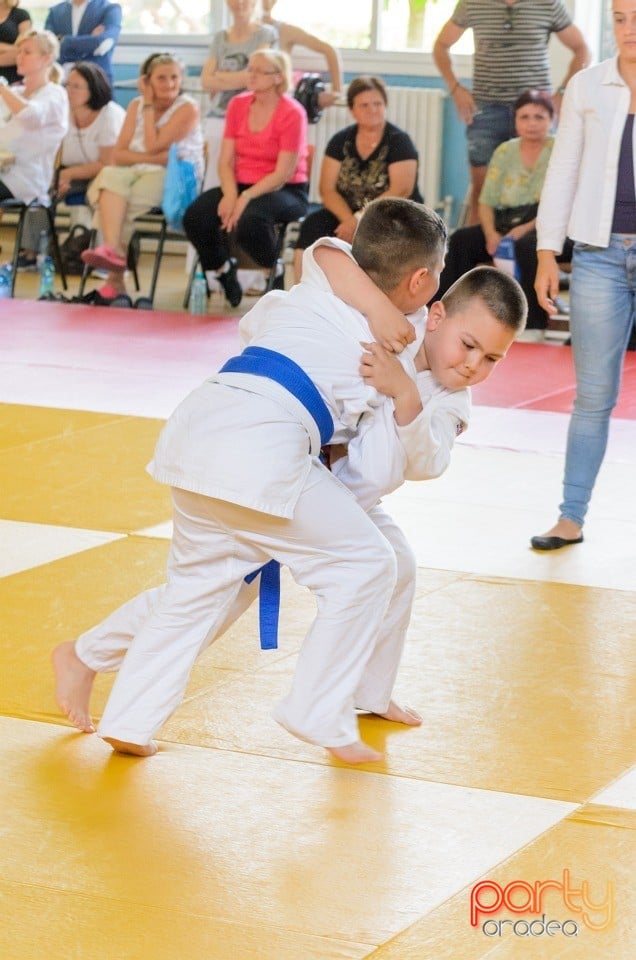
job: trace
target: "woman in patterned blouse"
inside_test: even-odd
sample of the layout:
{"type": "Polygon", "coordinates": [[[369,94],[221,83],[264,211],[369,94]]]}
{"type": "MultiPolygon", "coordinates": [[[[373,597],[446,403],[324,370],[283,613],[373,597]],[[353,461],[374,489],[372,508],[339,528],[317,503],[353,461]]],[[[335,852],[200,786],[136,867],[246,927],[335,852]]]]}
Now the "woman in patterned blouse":
{"type": "Polygon", "coordinates": [[[296,279],[300,279],[303,251],[321,237],[332,235],[351,243],[364,206],[374,199],[393,196],[422,201],[417,185],[418,167],[418,152],[409,135],[385,119],[388,98],[386,86],[381,78],[373,76],[359,76],[351,82],[347,91],[347,102],[355,123],[336,133],[328,143],[322,163],[320,181],[321,207],[308,215],[302,225],[296,246],[294,264],[296,279]]]}

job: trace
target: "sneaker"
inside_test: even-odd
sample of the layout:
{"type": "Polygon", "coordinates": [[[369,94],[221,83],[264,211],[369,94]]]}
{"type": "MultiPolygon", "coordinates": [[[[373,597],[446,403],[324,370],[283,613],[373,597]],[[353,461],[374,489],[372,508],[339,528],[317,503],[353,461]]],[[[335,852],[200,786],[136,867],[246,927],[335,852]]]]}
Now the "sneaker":
{"type": "Polygon", "coordinates": [[[97,290],[102,299],[114,300],[114,299],[123,293],[125,294],[125,291],[116,288],[109,284],[105,284],[97,290]]]}
{"type": "Polygon", "coordinates": [[[237,276],[237,260],[234,258],[230,258],[230,267],[222,274],[217,276],[216,278],[223,289],[227,300],[232,307],[237,307],[241,303],[243,292],[237,276]]]}

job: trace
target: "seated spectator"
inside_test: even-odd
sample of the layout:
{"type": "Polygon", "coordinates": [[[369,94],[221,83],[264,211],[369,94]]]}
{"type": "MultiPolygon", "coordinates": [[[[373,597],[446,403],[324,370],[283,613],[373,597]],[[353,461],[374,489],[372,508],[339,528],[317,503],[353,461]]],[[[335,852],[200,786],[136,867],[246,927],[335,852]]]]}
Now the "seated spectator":
{"type": "Polygon", "coordinates": [[[347,91],[347,104],[356,123],[336,133],[327,144],[321,168],[319,188],[323,206],[309,215],[302,225],[296,245],[294,264],[296,279],[300,280],[303,251],[321,237],[334,235],[350,243],[365,205],[378,197],[402,197],[422,202],[422,198],[417,185],[418,169],[418,152],[409,135],[385,119],[388,97],[386,85],[380,77],[360,76],[351,81],[347,91]]]}
{"type": "Polygon", "coordinates": [[[82,253],[82,259],[90,266],[108,271],[107,283],[99,292],[104,299],[112,299],[126,292],[124,278],[128,242],[134,229],[134,218],[161,205],[169,147],[176,142],[180,157],[194,162],[200,177],[202,173],[202,142],[197,104],[189,97],[182,94],[183,68],[175,57],[168,53],[156,53],[148,57],[141,68],[140,87],[142,95],[130,102],[114,152],[114,164],[103,167],[89,188],[88,201],[97,210],[93,225],[102,231],[104,244],[82,253]]]}
{"type": "Polygon", "coordinates": [[[18,81],[19,77],[16,67],[16,41],[18,37],[28,32],[32,29],[30,14],[25,10],[19,7],[19,0],[0,0],[0,77],[4,77],[8,84],[12,84],[18,81]]]}
{"type": "Polygon", "coordinates": [[[277,34],[273,27],[261,24],[255,17],[257,0],[226,0],[232,15],[232,25],[226,30],[218,31],[212,38],[207,59],[201,73],[201,88],[209,93],[212,101],[205,122],[205,132],[207,143],[208,155],[204,187],[206,189],[219,185],[218,165],[227,108],[232,97],[248,88],[247,66],[251,54],[260,49],[273,48],[277,41],[277,34]]]}
{"type": "MultiPolygon", "coordinates": [[[[303,107],[285,91],[290,89],[291,73],[289,59],[283,52],[262,50],[251,55],[248,66],[248,91],[233,98],[229,103],[219,165],[221,186],[204,192],[187,210],[183,221],[186,234],[198,253],[203,269],[221,284],[231,306],[238,306],[242,297],[242,290],[237,278],[237,264],[229,250],[229,235],[236,229],[237,244],[263,268],[271,269],[276,261],[276,224],[293,221],[305,215],[307,207],[308,183],[306,131],[307,119],[303,107]]],[[[282,270],[279,285],[283,285],[282,270]]]]}
{"type": "MultiPolygon", "coordinates": [[[[32,31],[19,37],[16,43],[16,66],[24,82],[10,87],[0,85],[0,148],[12,154],[14,160],[0,176],[0,200],[16,199],[28,204],[37,201],[47,207],[50,203],[49,190],[52,180],[56,155],[68,127],[68,103],[65,91],[60,84],[63,74],[56,60],[59,50],[57,38],[48,31],[32,31]]],[[[18,264],[35,264],[34,243],[25,246],[18,264]]]]}
{"type": "Polygon", "coordinates": [[[526,339],[542,339],[548,316],[539,304],[533,287],[537,265],[536,242],[536,212],[554,141],[551,131],[554,113],[553,104],[549,94],[532,90],[523,93],[515,103],[515,126],[518,136],[501,144],[492,156],[479,200],[480,224],[457,229],[451,236],[444,270],[440,279],[440,287],[435,299],[440,299],[458,278],[474,266],[491,263],[501,239],[505,236],[514,239],[515,257],[520,275],[519,281],[527,297],[529,306],[526,339]]]}
{"type": "Polygon", "coordinates": [[[331,90],[320,93],[318,100],[320,108],[324,108],[332,105],[342,96],[343,84],[343,72],[341,59],[339,51],[330,44],[294,25],[275,20],[271,14],[277,0],[262,0],[263,14],[261,18],[262,23],[275,28],[278,36],[277,47],[291,57],[294,46],[302,46],[324,56],[330,77],[331,90]]]}
{"type": "Polygon", "coordinates": [[[101,67],[112,85],[113,82],[112,65],[113,52],[121,31],[122,17],[121,5],[107,0],[65,0],[51,8],[46,18],[45,27],[61,39],[60,62],[68,67],[78,61],[90,61],[101,67]]]}
{"type": "MultiPolygon", "coordinates": [[[[86,193],[89,184],[105,166],[113,163],[115,146],[125,118],[125,110],[115,102],[108,79],[101,68],[90,62],[76,63],[69,74],[65,85],[70,106],[69,129],[62,143],[61,164],[57,182],[57,195],[62,199],[70,194],[86,193]]],[[[71,211],[71,223],[81,222],[88,226],[90,214],[87,206],[72,206],[71,211]]]]}

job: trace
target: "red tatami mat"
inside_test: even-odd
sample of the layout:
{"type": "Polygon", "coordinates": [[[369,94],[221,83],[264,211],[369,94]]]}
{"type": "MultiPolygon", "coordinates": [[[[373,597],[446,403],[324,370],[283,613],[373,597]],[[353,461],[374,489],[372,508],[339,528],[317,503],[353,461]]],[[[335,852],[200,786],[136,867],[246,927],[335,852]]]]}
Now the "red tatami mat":
{"type": "MultiPolygon", "coordinates": [[[[0,401],[167,417],[183,397],[239,349],[238,334],[239,316],[219,316],[193,317],[186,313],[118,309],[22,300],[0,300],[0,401]]],[[[488,381],[473,389],[473,399],[476,406],[570,413],[574,393],[574,375],[570,348],[561,345],[515,343],[488,381]]],[[[621,393],[614,417],[636,420],[636,353],[627,352],[621,393]]]]}
{"type": "MultiPolygon", "coordinates": [[[[571,351],[569,347],[558,345],[514,343],[506,358],[496,369],[487,381],[473,388],[473,401],[477,405],[568,413],[572,410],[575,382],[571,351]]],[[[628,352],[625,359],[621,392],[614,416],[623,419],[636,419],[636,353],[628,352]]]]}
{"type": "Polygon", "coordinates": [[[191,316],[186,313],[135,310],[21,300],[1,300],[0,308],[0,401],[146,416],[167,417],[185,396],[239,349],[238,330],[239,316],[191,316]]]}
{"type": "Polygon", "coordinates": [[[177,364],[184,361],[190,364],[199,362],[203,371],[215,370],[236,348],[239,317],[208,316],[202,317],[183,313],[113,308],[23,300],[0,300],[0,329],[2,333],[2,358],[17,360],[26,352],[30,359],[40,358],[50,364],[61,362],[68,365],[99,357],[100,367],[120,366],[129,362],[139,369],[139,364],[153,367],[155,363],[177,364]]]}

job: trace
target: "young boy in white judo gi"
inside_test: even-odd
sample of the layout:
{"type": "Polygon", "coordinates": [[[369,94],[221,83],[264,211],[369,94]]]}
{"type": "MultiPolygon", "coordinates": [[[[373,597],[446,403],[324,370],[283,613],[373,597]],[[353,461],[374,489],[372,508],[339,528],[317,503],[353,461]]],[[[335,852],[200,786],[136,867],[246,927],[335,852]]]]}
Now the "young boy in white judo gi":
{"type": "MultiPolygon", "coordinates": [[[[390,700],[390,695],[393,683],[394,675],[393,670],[393,679],[389,678],[390,670],[382,669],[380,671],[367,669],[372,665],[375,656],[378,662],[377,666],[381,665],[390,666],[394,664],[396,670],[399,659],[399,650],[396,658],[395,652],[395,643],[393,643],[393,650],[388,651],[389,656],[387,660],[387,651],[382,652],[379,648],[373,650],[368,659],[366,671],[361,672],[363,679],[366,672],[367,678],[375,673],[375,679],[371,681],[367,681],[368,692],[364,694],[365,684],[363,681],[355,690],[354,701],[356,705],[360,705],[364,708],[385,716],[393,712],[389,719],[398,719],[404,722],[419,722],[419,718],[406,712],[402,711],[393,704],[390,700]],[[381,678],[386,692],[378,694],[378,684],[381,678]],[[385,711],[387,704],[389,704],[389,709],[385,711]]],[[[367,377],[370,381],[377,375],[378,367],[384,365],[385,369],[384,376],[386,392],[390,392],[392,388],[390,383],[397,383],[399,378],[396,380],[395,371],[395,366],[389,375],[388,367],[394,366],[395,361],[385,356],[375,347],[369,348],[378,352],[370,354],[368,359],[365,363],[365,368],[367,372],[367,377]],[[370,364],[375,368],[372,372],[370,369],[370,364]]],[[[353,759],[357,761],[362,758],[367,759],[373,759],[368,750],[364,745],[355,743],[354,758],[351,750],[339,751],[337,745],[333,751],[336,755],[349,760],[353,759]]],[[[409,389],[405,381],[412,385],[412,382],[408,376],[401,374],[401,387],[395,389],[396,396],[395,401],[395,414],[399,423],[400,415],[400,409],[404,402],[403,398],[409,393],[409,389]]],[[[469,375],[463,369],[459,381],[454,373],[453,385],[454,389],[458,384],[465,383],[470,376],[483,378],[490,370],[489,364],[497,358],[491,357],[482,368],[482,373],[478,373],[476,369],[469,375]],[[484,370],[488,371],[484,374],[484,370]]],[[[407,402],[408,410],[408,420],[421,413],[422,404],[418,393],[410,391],[411,395],[407,402]]],[[[105,623],[110,623],[111,635],[122,640],[125,630],[118,631],[116,620],[119,614],[123,612],[127,606],[135,607],[135,601],[131,601],[129,605],[126,605],[105,623]]],[[[156,598],[156,591],[152,591],[152,602],[148,596],[145,608],[143,603],[138,603],[136,607],[138,618],[142,618],[148,615],[156,598]]],[[[402,565],[409,568],[408,576],[400,578],[408,583],[408,588],[412,590],[411,585],[414,579],[412,570],[410,569],[413,564],[412,557],[408,548],[404,551],[406,558],[411,561],[402,565]]],[[[101,661],[103,669],[111,669],[116,668],[116,664],[111,660],[109,662],[107,657],[101,661]]],[[[402,626],[401,632],[404,632],[408,623],[408,615],[410,612],[410,602],[406,602],[407,614],[406,621],[402,626]]],[[[514,334],[514,330],[508,331],[506,343],[506,347],[514,334]]],[[[383,523],[393,523],[387,518],[377,523],[383,530],[383,523]]],[[[422,291],[422,296],[424,300],[428,299],[431,290],[427,291],[422,291]]],[[[501,332],[501,323],[496,323],[496,332],[501,332]]],[[[455,414],[453,414],[453,428],[455,428],[457,421],[455,414]]],[[[129,628],[135,617],[128,620],[129,628]]],[[[118,738],[105,737],[111,742],[118,738]]],[[[284,719],[279,717],[286,727],[288,725],[284,719]]],[[[448,371],[443,371],[444,376],[448,377],[448,371]]],[[[120,644],[119,649],[119,656],[121,656],[121,646],[124,644],[120,644]]],[[[85,635],[86,638],[95,631],[89,631],[89,634],[85,635]]],[[[124,748],[129,747],[130,743],[125,743],[124,748]]],[[[437,326],[437,322],[432,325],[432,329],[437,326]]],[[[395,551],[399,558],[400,550],[395,551]]],[[[395,605],[405,607],[404,603],[395,605]]],[[[403,539],[401,532],[398,531],[400,537],[403,539]]],[[[114,746],[121,746],[118,742],[114,746]]],[[[331,744],[325,743],[329,748],[331,744]]],[[[394,631],[389,631],[390,636],[394,631]]],[[[315,738],[306,737],[310,740],[315,738]]],[[[401,591],[404,593],[404,586],[401,591]]],[[[102,721],[102,728],[105,722],[102,721]]],[[[346,748],[350,744],[345,744],[346,748]]],[[[165,588],[159,588],[160,591],[165,588]]],[[[426,407],[430,407],[429,403],[426,407]]],[[[298,732],[297,728],[294,732],[298,732]]]]}

